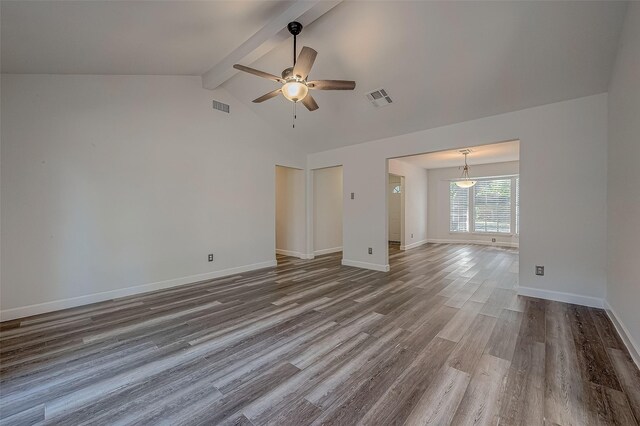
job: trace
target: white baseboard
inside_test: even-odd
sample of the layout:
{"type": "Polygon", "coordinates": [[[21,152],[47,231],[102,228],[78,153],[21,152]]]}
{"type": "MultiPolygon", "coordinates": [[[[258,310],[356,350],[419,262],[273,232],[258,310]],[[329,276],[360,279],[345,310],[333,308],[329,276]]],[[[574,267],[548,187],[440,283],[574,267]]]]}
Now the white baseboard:
{"type": "Polygon", "coordinates": [[[311,258],[312,259],[314,257],[310,257],[307,254],[295,251],[284,250],[280,249],[276,249],[276,254],[295,257],[302,259],[307,259],[311,258]]]}
{"type": "Polygon", "coordinates": [[[489,241],[481,240],[468,240],[446,239],[428,239],[427,242],[430,243],[456,244],[471,244],[482,245],[497,246],[518,248],[520,244],[512,242],[496,242],[494,243],[489,241]]]}
{"type": "Polygon", "coordinates": [[[376,270],[374,271],[388,272],[390,269],[390,265],[386,265],[376,264],[366,262],[356,261],[346,259],[342,259],[342,265],[355,267],[365,269],[376,270]]]}
{"type": "Polygon", "coordinates": [[[618,333],[621,337],[631,356],[637,367],[640,368],[640,345],[636,342],[635,342],[627,328],[621,320],[620,317],[607,301],[605,301],[605,310],[615,327],[618,333]]]}
{"type": "Polygon", "coordinates": [[[406,245],[403,246],[403,245],[400,246],[400,250],[409,250],[423,245],[429,241],[426,240],[422,240],[420,241],[406,245]]]}
{"type": "Polygon", "coordinates": [[[333,253],[340,252],[344,249],[343,248],[341,245],[340,247],[336,247],[332,248],[318,250],[314,251],[314,255],[318,256],[321,255],[333,253]]]}
{"type": "Polygon", "coordinates": [[[604,299],[574,294],[527,287],[518,286],[517,293],[520,295],[549,300],[597,308],[604,308],[604,299]]]}
{"type": "Polygon", "coordinates": [[[178,286],[222,277],[265,268],[274,267],[278,264],[275,260],[268,261],[201,274],[200,274],[120,289],[42,303],[9,309],[0,311],[0,321],[10,320],[55,311],[66,309],[109,300],[178,286]]]}

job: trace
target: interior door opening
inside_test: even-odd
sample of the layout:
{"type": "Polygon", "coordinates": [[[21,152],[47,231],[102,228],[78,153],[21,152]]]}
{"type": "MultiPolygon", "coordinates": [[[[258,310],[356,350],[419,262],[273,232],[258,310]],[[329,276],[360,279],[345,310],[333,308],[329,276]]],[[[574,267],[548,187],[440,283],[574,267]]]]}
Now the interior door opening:
{"type": "Polygon", "coordinates": [[[404,177],[390,173],[388,175],[388,242],[393,245],[404,246],[404,177]]]}
{"type": "Polygon", "coordinates": [[[280,260],[282,256],[291,256],[305,259],[305,225],[306,221],[305,208],[305,173],[302,169],[280,166],[275,166],[275,192],[276,204],[275,221],[275,245],[276,259],[280,260]]]}
{"type": "Polygon", "coordinates": [[[343,166],[331,167],[313,170],[313,254],[316,256],[332,253],[342,252],[343,248],[343,166]]]}

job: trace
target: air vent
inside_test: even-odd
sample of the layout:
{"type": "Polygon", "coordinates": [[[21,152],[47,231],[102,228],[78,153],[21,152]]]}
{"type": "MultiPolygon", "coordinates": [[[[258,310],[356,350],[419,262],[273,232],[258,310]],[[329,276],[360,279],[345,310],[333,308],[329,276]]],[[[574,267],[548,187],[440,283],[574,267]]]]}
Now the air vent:
{"type": "Polygon", "coordinates": [[[230,113],[230,106],[227,104],[214,100],[213,101],[213,109],[222,111],[226,113],[230,113]]]}
{"type": "Polygon", "coordinates": [[[387,106],[393,102],[388,94],[385,89],[379,89],[366,94],[367,98],[374,106],[378,107],[387,106]]]}

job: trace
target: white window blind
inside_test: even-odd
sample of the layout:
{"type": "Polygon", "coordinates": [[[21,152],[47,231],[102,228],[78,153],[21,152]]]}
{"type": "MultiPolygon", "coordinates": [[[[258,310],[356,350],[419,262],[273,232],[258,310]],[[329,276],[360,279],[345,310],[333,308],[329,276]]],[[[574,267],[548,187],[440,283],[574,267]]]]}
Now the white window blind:
{"type": "Polygon", "coordinates": [[[519,183],[519,177],[516,177],[515,182],[516,202],[515,200],[516,216],[516,234],[519,234],[519,183]]]}
{"type": "Polygon", "coordinates": [[[511,179],[495,179],[493,180],[481,180],[473,187],[474,191],[474,232],[511,233],[511,179]]]}
{"type": "Polygon", "coordinates": [[[519,233],[519,176],[491,178],[479,178],[477,184],[470,188],[460,188],[454,182],[450,182],[450,232],[502,233],[508,234],[519,233]]]}
{"type": "Polygon", "coordinates": [[[469,232],[469,220],[468,216],[469,208],[469,188],[459,188],[454,182],[450,182],[450,232],[469,232]]]}

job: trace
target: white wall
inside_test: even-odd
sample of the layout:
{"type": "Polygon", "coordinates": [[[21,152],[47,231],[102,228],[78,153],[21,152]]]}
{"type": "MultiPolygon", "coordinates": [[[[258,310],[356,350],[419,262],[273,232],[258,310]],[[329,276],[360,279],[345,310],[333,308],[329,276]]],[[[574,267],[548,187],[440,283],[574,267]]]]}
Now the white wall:
{"type": "Polygon", "coordinates": [[[306,229],[305,228],[306,219],[305,202],[305,170],[297,169],[286,167],[276,166],[276,252],[280,254],[305,258],[306,229]]]}
{"type": "MultiPolygon", "coordinates": [[[[462,173],[458,167],[432,169],[428,170],[429,187],[428,208],[428,233],[430,242],[468,242],[486,244],[491,244],[491,239],[496,238],[496,245],[504,245],[518,247],[518,236],[505,236],[494,234],[488,235],[480,233],[458,233],[449,231],[450,209],[450,184],[451,180],[459,178],[462,173]]],[[[518,161],[497,163],[470,166],[470,174],[473,178],[512,175],[520,173],[518,161]]]]}
{"type": "Polygon", "coordinates": [[[45,311],[202,279],[239,270],[275,264],[275,164],[304,168],[305,154],[223,90],[203,91],[199,77],[140,76],[2,75],[1,80],[1,228],[1,285],[3,318],[45,311]],[[231,104],[231,115],[212,110],[212,98],[231,104]],[[213,263],[206,262],[208,252],[216,255],[213,263]]]}
{"type": "Polygon", "coordinates": [[[606,230],[607,94],[601,94],[523,110],[309,155],[308,166],[314,168],[343,164],[345,194],[355,192],[355,200],[345,199],[344,212],[344,263],[383,270],[387,268],[386,192],[387,158],[520,139],[520,167],[522,204],[520,246],[520,291],[524,293],[528,288],[540,296],[563,298],[586,304],[600,304],[605,294],[606,270],[606,230]],[[546,274],[542,277],[534,275],[534,265],[544,265],[546,274]],[[367,247],[373,247],[373,255],[367,255],[367,247]]]}
{"type": "Polygon", "coordinates": [[[636,351],[640,353],[640,275],[638,267],[640,263],[640,252],[638,248],[640,241],[640,173],[639,169],[640,157],[640,4],[632,1],[629,6],[621,40],[621,45],[614,68],[609,95],[609,126],[607,203],[608,207],[608,276],[607,299],[618,320],[626,327],[629,338],[633,340],[636,351]]]}
{"type": "Polygon", "coordinates": [[[333,167],[311,171],[313,174],[313,198],[314,220],[313,233],[314,237],[313,242],[314,254],[319,255],[338,251],[342,251],[343,239],[343,172],[342,167],[333,167]]]}
{"type": "Polygon", "coordinates": [[[428,192],[428,182],[427,171],[424,169],[397,159],[390,159],[388,162],[388,172],[404,177],[404,225],[404,245],[400,249],[411,249],[423,244],[427,241],[427,226],[428,212],[427,208],[428,192]]]}

